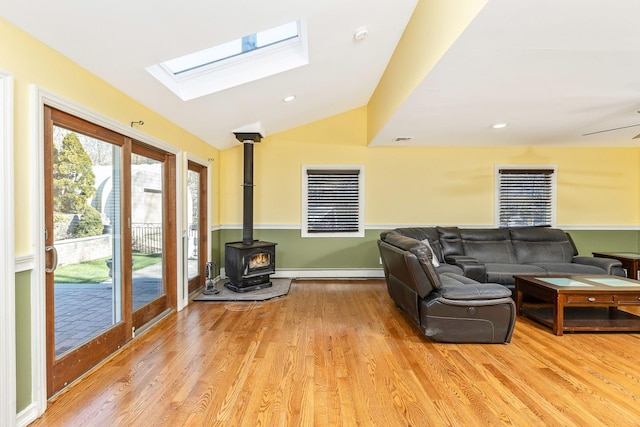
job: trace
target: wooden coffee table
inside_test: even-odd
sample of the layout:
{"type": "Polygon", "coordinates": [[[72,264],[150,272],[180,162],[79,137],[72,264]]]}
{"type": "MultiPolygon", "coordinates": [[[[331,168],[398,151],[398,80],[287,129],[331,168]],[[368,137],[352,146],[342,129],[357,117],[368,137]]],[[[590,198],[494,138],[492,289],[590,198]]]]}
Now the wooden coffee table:
{"type": "Polygon", "coordinates": [[[640,281],[622,277],[603,275],[561,275],[545,276],[515,275],[516,308],[518,315],[525,316],[552,328],[554,334],[561,335],[566,331],[576,332],[581,331],[631,331],[640,332],[640,317],[618,309],[624,306],[640,306],[640,281]]]}

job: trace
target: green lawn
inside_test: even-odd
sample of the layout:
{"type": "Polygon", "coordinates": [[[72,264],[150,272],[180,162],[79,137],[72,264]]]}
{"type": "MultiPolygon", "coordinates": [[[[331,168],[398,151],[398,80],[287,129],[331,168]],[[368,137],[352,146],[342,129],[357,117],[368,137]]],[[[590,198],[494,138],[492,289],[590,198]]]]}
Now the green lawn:
{"type": "MultiPolygon", "coordinates": [[[[100,283],[109,280],[108,269],[105,261],[111,257],[102,258],[77,264],[66,265],[58,267],[55,271],[55,283],[69,283],[78,284],[87,283],[91,284],[100,283]]],[[[147,254],[133,253],[133,270],[135,271],[154,264],[161,262],[162,258],[161,254],[147,254]]]]}

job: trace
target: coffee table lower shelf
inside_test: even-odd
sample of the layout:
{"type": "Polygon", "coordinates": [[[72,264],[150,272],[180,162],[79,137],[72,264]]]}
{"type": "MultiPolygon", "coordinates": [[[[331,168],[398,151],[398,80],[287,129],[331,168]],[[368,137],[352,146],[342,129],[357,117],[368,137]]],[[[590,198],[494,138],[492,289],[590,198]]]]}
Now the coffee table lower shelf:
{"type": "MultiPolygon", "coordinates": [[[[623,332],[640,332],[640,317],[613,307],[564,307],[564,318],[562,332],[610,332],[614,331],[623,332]]],[[[519,314],[554,329],[554,309],[552,305],[535,305],[522,307],[519,314]]]]}

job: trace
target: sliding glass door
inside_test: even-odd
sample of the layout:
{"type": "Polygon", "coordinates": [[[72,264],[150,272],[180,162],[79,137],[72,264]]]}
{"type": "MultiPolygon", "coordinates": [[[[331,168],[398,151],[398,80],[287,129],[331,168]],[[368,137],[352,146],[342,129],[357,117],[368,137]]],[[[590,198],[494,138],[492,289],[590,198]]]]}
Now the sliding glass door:
{"type": "Polygon", "coordinates": [[[175,239],[168,239],[167,236],[175,236],[175,230],[171,226],[175,221],[175,199],[175,194],[171,190],[175,185],[175,160],[173,156],[148,146],[133,142],[130,167],[131,194],[130,198],[131,212],[130,232],[131,236],[130,247],[133,265],[132,284],[132,306],[134,331],[175,305],[175,300],[169,292],[168,283],[175,284],[175,277],[170,280],[167,271],[176,271],[176,254],[175,239]]]}
{"type": "Polygon", "coordinates": [[[166,274],[167,268],[175,266],[175,247],[175,230],[168,226],[175,222],[175,178],[175,156],[145,146],[117,133],[49,107],[45,107],[45,139],[44,144],[45,172],[45,243],[47,302],[47,357],[48,395],[51,396],[133,338],[136,330],[175,305],[175,280],[166,274]]]}
{"type": "Polygon", "coordinates": [[[123,310],[123,256],[120,244],[123,214],[122,196],[122,137],[112,132],[101,132],[100,128],[53,109],[45,108],[45,252],[46,258],[48,395],[55,393],[123,344],[127,338],[127,328],[123,310]]]}
{"type": "Polygon", "coordinates": [[[187,197],[186,195],[188,227],[187,245],[186,249],[187,253],[187,264],[188,290],[190,295],[205,285],[205,266],[207,258],[207,209],[206,197],[207,189],[207,168],[193,161],[189,161],[187,175],[187,197]]]}

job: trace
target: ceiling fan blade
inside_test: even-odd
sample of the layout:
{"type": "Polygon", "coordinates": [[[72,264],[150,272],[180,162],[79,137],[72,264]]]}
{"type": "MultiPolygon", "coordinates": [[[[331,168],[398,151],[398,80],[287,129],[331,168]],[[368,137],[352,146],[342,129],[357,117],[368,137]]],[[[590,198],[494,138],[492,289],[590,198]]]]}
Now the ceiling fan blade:
{"type": "Polygon", "coordinates": [[[618,130],[623,129],[640,126],[640,122],[639,124],[637,124],[626,126],[597,131],[584,134],[581,136],[587,136],[602,133],[618,130]]]}
{"type": "Polygon", "coordinates": [[[640,134],[637,135],[632,138],[633,139],[640,139],[640,134]]]}

